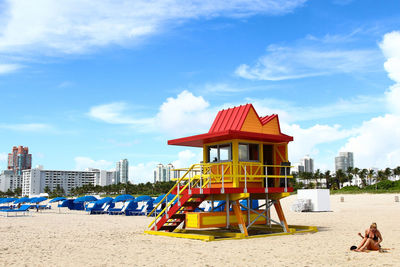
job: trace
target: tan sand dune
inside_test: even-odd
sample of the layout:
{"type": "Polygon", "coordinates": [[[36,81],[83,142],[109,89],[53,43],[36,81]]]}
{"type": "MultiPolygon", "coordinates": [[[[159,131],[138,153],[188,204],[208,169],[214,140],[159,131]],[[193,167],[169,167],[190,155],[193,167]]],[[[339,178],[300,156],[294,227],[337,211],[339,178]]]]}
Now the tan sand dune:
{"type": "Polygon", "coordinates": [[[90,216],[80,212],[67,211],[68,214],[57,214],[57,209],[40,213],[34,212],[32,217],[0,218],[0,266],[119,266],[123,265],[132,266],[400,266],[400,203],[394,202],[394,194],[384,194],[378,195],[365,194],[361,195],[344,195],[345,202],[340,202],[340,195],[331,196],[331,205],[333,212],[315,213],[296,213],[289,210],[290,206],[297,197],[294,195],[282,201],[289,224],[316,225],[321,229],[318,233],[239,240],[230,240],[210,242],[146,235],[142,234],[151,218],[100,215],[90,216]],[[360,239],[356,234],[365,230],[372,221],[377,222],[384,239],[382,245],[386,248],[391,248],[390,253],[358,253],[349,251],[350,246],[358,244],[360,239]]]}

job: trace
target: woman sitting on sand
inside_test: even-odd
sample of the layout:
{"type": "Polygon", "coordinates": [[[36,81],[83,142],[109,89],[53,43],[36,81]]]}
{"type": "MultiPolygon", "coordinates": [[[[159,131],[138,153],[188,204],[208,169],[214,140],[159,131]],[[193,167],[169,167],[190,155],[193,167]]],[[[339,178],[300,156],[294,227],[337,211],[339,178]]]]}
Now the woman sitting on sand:
{"type": "Polygon", "coordinates": [[[380,244],[383,240],[382,236],[378,229],[377,230],[377,225],[376,223],[372,223],[369,229],[365,230],[365,234],[364,238],[359,232],[358,235],[363,239],[360,244],[355,251],[362,252],[366,251],[367,250],[373,250],[375,251],[380,250],[380,244]]]}

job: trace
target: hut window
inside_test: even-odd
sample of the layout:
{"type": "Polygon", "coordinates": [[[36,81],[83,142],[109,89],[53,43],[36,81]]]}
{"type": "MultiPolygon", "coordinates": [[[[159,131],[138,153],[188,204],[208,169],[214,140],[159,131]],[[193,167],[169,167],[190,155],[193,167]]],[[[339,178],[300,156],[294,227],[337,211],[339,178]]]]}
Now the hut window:
{"type": "Polygon", "coordinates": [[[211,146],[209,147],[208,148],[209,162],[217,162],[218,160],[218,147],[216,146],[211,146]]]}
{"type": "Polygon", "coordinates": [[[208,146],[208,162],[212,162],[229,161],[231,160],[231,144],[222,144],[220,145],[208,146]]]}
{"type": "Polygon", "coordinates": [[[220,145],[219,148],[219,161],[228,161],[230,160],[231,148],[230,144],[226,144],[224,145],[220,145]]]}
{"type": "Polygon", "coordinates": [[[240,145],[239,143],[239,161],[259,161],[259,145],[257,144],[245,144],[241,143],[240,145]]]}

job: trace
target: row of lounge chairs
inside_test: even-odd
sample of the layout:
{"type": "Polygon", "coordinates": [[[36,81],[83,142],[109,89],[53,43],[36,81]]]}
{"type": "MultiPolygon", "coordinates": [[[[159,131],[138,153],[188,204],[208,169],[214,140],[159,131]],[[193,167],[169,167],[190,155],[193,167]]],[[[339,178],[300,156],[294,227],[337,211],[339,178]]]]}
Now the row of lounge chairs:
{"type": "Polygon", "coordinates": [[[31,198],[23,197],[21,198],[0,198],[0,204],[4,204],[0,207],[0,214],[6,216],[7,218],[9,214],[15,214],[16,217],[19,213],[24,215],[28,214],[30,209],[36,209],[37,211],[40,209],[48,209],[52,207],[48,205],[40,205],[39,203],[43,202],[44,201],[48,199],[44,197],[37,197],[31,198]]]}
{"type": "MultiPolygon", "coordinates": [[[[15,202],[22,203],[28,203],[15,209],[13,206],[0,206],[0,214],[4,214],[8,217],[8,214],[27,214],[31,208],[51,208],[51,203],[58,202],[58,207],[63,208],[65,207],[71,210],[81,210],[86,212],[91,215],[97,214],[120,215],[132,216],[147,215],[153,210],[154,205],[159,203],[161,201],[166,202],[161,205],[158,205],[156,210],[152,216],[156,216],[166,207],[167,201],[171,201],[174,197],[174,195],[170,195],[164,200],[165,195],[162,195],[155,199],[154,199],[149,196],[140,196],[136,198],[129,195],[122,195],[115,198],[108,197],[98,200],[92,196],[87,196],[74,199],[67,199],[62,197],[53,199],[46,205],[40,205],[38,201],[35,206],[29,203],[35,203],[35,199],[8,199],[15,202]],[[122,202],[122,206],[116,207],[117,202],[122,202]]],[[[225,209],[225,201],[214,201],[213,205],[208,201],[204,201],[195,211],[199,212],[224,211],[225,209]]],[[[258,208],[258,200],[252,200],[251,206],[254,210],[258,208]]],[[[247,200],[241,200],[242,210],[247,206],[247,200]]],[[[0,199],[0,203],[7,203],[8,200],[0,199]]],[[[42,199],[35,198],[38,200],[43,201],[43,197],[42,199]]]]}
{"type": "Polygon", "coordinates": [[[85,207],[85,210],[90,214],[97,214],[120,215],[133,216],[142,215],[146,215],[152,211],[153,207],[153,200],[151,197],[143,198],[139,197],[135,199],[133,198],[122,202],[122,206],[118,208],[114,205],[116,204],[112,199],[104,201],[103,199],[93,202],[88,203],[85,207]]]}

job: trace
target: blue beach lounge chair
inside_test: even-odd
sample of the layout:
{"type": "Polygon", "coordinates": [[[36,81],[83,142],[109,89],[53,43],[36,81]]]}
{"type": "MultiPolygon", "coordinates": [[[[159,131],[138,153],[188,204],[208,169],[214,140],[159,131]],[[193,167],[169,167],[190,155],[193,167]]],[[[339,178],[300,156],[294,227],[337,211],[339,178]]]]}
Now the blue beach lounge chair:
{"type": "Polygon", "coordinates": [[[32,206],[30,205],[21,205],[21,207],[17,209],[10,209],[4,210],[0,210],[1,213],[6,215],[7,218],[9,213],[14,213],[16,217],[18,213],[23,213],[24,216],[27,212],[29,215],[29,208],[32,206]]]}
{"type": "Polygon", "coordinates": [[[125,201],[122,207],[123,208],[112,208],[108,209],[108,214],[111,215],[121,215],[125,214],[125,212],[128,208],[130,205],[130,210],[136,210],[137,206],[137,204],[133,201],[125,201]]]}
{"type": "Polygon", "coordinates": [[[130,205],[125,212],[125,215],[129,216],[136,215],[146,215],[149,213],[150,213],[153,208],[153,204],[152,200],[144,201],[139,201],[138,203],[135,199],[134,204],[130,205]]]}
{"type": "Polygon", "coordinates": [[[113,198],[109,197],[107,197],[97,201],[89,203],[86,209],[86,210],[88,213],[89,214],[102,214],[107,213],[107,212],[110,207],[112,208],[114,207],[113,198]]]}

